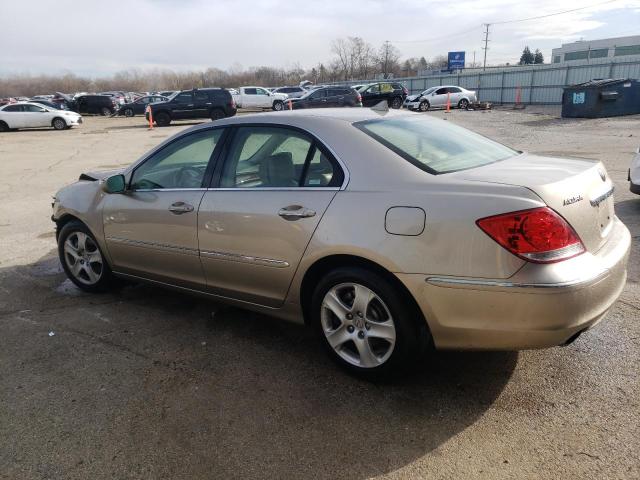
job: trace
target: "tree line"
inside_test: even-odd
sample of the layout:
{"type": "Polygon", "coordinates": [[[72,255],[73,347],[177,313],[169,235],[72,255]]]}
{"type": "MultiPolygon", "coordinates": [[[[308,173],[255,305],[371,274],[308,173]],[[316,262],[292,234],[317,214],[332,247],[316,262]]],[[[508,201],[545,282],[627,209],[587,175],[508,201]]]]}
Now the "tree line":
{"type": "Polygon", "coordinates": [[[354,80],[416,76],[422,71],[447,69],[447,58],[443,55],[438,55],[429,60],[423,56],[401,59],[401,52],[388,40],[377,48],[360,37],[353,36],[334,40],[331,45],[332,58],[327,63],[320,63],[306,70],[298,64],[284,68],[265,66],[245,68],[236,65],[227,70],[212,67],[205,70],[176,72],[166,69],[142,70],[133,68],[121,71],[109,76],[95,78],[68,73],[57,75],[30,75],[18,74],[0,77],[0,97],[30,96],[55,93],[96,92],[117,90],[141,92],[209,87],[221,87],[225,88],[252,85],[272,87],[286,85],[296,85],[305,79],[317,84],[354,80]]]}

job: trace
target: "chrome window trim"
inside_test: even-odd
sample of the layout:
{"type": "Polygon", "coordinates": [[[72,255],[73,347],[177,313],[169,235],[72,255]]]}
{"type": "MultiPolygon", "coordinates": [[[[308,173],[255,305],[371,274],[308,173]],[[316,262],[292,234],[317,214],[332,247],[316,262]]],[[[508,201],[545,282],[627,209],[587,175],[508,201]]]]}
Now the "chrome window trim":
{"type": "Polygon", "coordinates": [[[188,191],[206,191],[207,189],[208,188],[204,188],[200,187],[201,188],[168,188],[146,189],[138,189],[130,190],[128,191],[132,193],[143,192],[161,192],[168,191],[166,192],[188,191]]]}
{"type": "Polygon", "coordinates": [[[213,187],[206,189],[209,191],[234,191],[239,192],[262,191],[340,191],[343,187],[234,187],[213,187]]]}

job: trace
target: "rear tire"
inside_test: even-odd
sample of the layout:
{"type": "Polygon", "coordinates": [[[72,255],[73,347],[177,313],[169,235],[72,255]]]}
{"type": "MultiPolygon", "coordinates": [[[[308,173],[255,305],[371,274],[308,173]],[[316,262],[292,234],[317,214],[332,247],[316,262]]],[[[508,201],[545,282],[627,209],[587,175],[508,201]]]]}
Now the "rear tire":
{"type": "Polygon", "coordinates": [[[425,100],[425,101],[420,102],[418,109],[419,111],[424,112],[428,111],[430,107],[430,106],[429,102],[425,100]]]}
{"type": "Polygon", "coordinates": [[[223,110],[219,109],[212,109],[210,113],[210,117],[212,121],[213,121],[225,118],[225,114],[223,110]]]}
{"type": "Polygon", "coordinates": [[[10,130],[8,125],[3,121],[0,121],[0,132],[6,132],[10,130]]]}
{"type": "Polygon", "coordinates": [[[278,100],[273,102],[272,109],[275,111],[282,111],[284,107],[284,105],[282,101],[281,101],[278,100]]]}
{"type": "Polygon", "coordinates": [[[116,282],[111,270],[91,231],[81,221],[71,221],[63,226],[58,236],[58,254],[64,270],[69,279],[81,290],[92,293],[106,292],[114,288],[116,282]]]}
{"type": "Polygon", "coordinates": [[[52,127],[56,130],[63,130],[67,128],[67,125],[63,118],[57,117],[52,120],[52,127]]]}
{"type": "Polygon", "coordinates": [[[332,359],[349,372],[358,376],[370,379],[382,378],[407,371],[415,366],[420,355],[428,346],[432,345],[426,324],[420,314],[391,281],[374,271],[358,267],[343,267],[330,272],[320,280],[312,296],[310,312],[313,326],[332,359]]]}
{"type": "Polygon", "coordinates": [[[394,97],[391,102],[391,107],[394,109],[399,109],[402,107],[402,103],[403,103],[402,97],[394,97]]]}
{"type": "Polygon", "coordinates": [[[158,112],[154,117],[155,122],[157,126],[161,127],[165,127],[168,126],[171,122],[171,118],[168,113],[164,112],[158,112]]]}
{"type": "Polygon", "coordinates": [[[107,107],[102,107],[100,111],[102,116],[110,116],[112,113],[111,109],[110,109],[107,107]]]}

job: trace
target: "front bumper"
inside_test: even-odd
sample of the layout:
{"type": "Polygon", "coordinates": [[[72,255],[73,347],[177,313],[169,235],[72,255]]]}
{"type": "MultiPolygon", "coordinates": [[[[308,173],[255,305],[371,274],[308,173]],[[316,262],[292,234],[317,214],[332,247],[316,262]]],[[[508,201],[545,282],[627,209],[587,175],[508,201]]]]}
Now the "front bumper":
{"type": "Polygon", "coordinates": [[[627,228],[616,218],[610,240],[595,254],[587,253],[563,262],[544,265],[528,263],[509,279],[484,279],[451,277],[436,275],[397,274],[416,299],[430,327],[436,347],[446,349],[479,349],[512,350],[549,347],[563,344],[601,320],[622,292],[626,282],[626,267],[632,239],[627,228]]]}

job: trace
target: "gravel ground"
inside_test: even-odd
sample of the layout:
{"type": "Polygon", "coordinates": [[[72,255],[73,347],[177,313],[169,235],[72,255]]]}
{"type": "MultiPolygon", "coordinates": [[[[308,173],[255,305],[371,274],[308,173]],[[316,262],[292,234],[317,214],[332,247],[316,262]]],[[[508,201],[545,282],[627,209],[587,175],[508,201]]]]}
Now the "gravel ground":
{"type": "Polygon", "coordinates": [[[602,159],[616,184],[616,214],[628,225],[634,238],[627,288],[605,320],[568,347],[526,352],[438,353],[412,377],[380,386],[357,380],[334,367],[306,329],[270,318],[147,286],[130,286],[115,294],[96,296],[81,293],[65,278],[57,261],[50,212],[51,195],[61,186],[75,180],[81,171],[125,165],[186,124],[148,131],[141,117],[131,119],[88,117],[82,127],[68,131],[34,130],[0,134],[0,394],[0,479],[312,478],[316,479],[405,478],[604,478],[640,478],[640,287],[640,198],[629,193],[625,175],[634,149],[640,145],[639,116],[596,120],[560,120],[557,108],[535,109],[429,113],[470,128],[516,148],[542,154],[602,159]]]}

